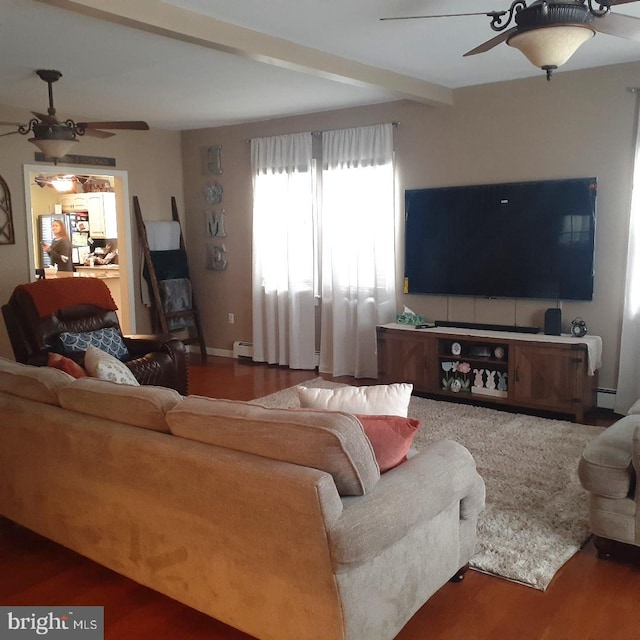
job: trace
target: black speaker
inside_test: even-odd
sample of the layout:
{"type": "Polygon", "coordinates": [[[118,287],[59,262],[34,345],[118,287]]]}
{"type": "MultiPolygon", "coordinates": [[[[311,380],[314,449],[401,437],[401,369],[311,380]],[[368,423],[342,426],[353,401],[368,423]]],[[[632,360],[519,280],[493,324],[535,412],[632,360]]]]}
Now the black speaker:
{"type": "Polygon", "coordinates": [[[547,335],[561,335],[561,309],[557,308],[548,308],[545,313],[544,326],[544,333],[547,335]]]}

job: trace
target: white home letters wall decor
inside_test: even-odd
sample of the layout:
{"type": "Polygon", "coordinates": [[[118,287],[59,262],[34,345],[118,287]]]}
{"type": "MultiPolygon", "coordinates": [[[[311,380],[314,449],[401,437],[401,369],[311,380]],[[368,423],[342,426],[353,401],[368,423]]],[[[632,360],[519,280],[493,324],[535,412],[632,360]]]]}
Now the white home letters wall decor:
{"type": "Polygon", "coordinates": [[[210,205],[219,204],[222,200],[223,193],[223,189],[221,185],[216,182],[216,183],[206,185],[203,190],[206,202],[210,205]]]}
{"type": "Polygon", "coordinates": [[[220,211],[213,210],[206,212],[207,226],[207,234],[212,237],[226,237],[225,218],[226,213],[225,209],[218,210],[220,211]]]}
{"type": "Polygon", "coordinates": [[[217,244],[207,244],[207,269],[218,271],[222,271],[226,269],[228,265],[228,262],[225,257],[226,249],[224,244],[219,245],[217,244]]]}
{"type": "Polygon", "coordinates": [[[202,173],[205,174],[211,174],[220,175],[223,173],[222,164],[222,147],[218,145],[206,147],[201,149],[202,173]]]}

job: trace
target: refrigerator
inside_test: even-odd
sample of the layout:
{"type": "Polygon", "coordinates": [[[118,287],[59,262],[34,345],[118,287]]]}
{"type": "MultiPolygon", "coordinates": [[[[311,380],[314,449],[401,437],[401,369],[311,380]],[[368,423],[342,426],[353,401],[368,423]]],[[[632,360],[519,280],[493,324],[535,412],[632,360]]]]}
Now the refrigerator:
{"type": "Polygon", "coordinates": [[[91,251],[91,242],[89,234],[88,212],[79,211],[70,213],[39,215],[38,217],[40,268],[46,268],[51,266],[51,261],[47,252],[42,249],[42,243],[51,244],[54,238],[51,228],[52,223],[55,219],[62,221],[68,231],[72,245],[72,258],[74,266],[80,265],[84,264],[84,260],[91,251]]]}

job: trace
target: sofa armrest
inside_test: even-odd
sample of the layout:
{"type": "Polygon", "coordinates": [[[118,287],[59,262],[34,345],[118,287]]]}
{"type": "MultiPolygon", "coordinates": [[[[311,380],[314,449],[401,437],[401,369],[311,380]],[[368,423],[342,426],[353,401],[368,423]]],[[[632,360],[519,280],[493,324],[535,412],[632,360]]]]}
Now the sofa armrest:
{"type": "Polygon", "coordinates": [[[640,415],[629,415],[622,418],[593,438],[587,443],[578,465],[578,475],[581,484],[586,491],[606,498],[617,499],[627,498],[633,492],[635,483],[634,460],[634,436],[640,424],[640,415]]]}
{"type": "Polygon", "coordinates": [[[140,356],[153,351],[162,351],[167,348],[171,348],[174,343],[180,341],[171,334],[138,334],[136,335],[129,335],[123,336],[123,339],[133,357],[140,356]]]}
{"type": "Polygon", "coordinates": [[[339,565],[357,566],[378,555],[398,540],[406,536],[409,531],[419,523],[433,518],[454,503],[459,504],[460,519],[470,519],[475,517],[483,510],[485,499],[485,484],[477,472],[475,462],[467,449],[458,443],[450,441],[439,441],[433,443],[404,463],[382,475],[377,484],[364,496],[343,498],[344,510],[336,524],[329,532],[334,561],[339,565]]]}

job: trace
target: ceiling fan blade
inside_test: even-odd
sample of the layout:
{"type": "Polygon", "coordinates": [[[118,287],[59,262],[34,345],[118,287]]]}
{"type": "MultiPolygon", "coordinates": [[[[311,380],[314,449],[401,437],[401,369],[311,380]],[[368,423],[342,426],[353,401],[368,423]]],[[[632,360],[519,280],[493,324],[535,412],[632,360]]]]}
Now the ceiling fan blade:
{"type": "Polygon", "coordinates": [[[465,53],[463,57],[470,56],[486,52],[505,41],[512,35],[517,32],[518,28],[513,26],[512,28],[502,32],[493,38],[485,42],[473,49],[465,53]]]}
{"type": "Polygon", "coordinates": [[[77,126],[81,128],[90,129],[114,129],[137,130],[149,130],[149,125],[143,121],[114,121],[108,122],[78,122],[77,126]]]}
{"type": "Polygon", "coordinates": [[[100,130],[100,129],[87,128],[84,135],[103,139],[115,136],[115,133],[100,130]]]}
{"type": "Polygon", "coordinates": [[[610,35],[640,42],[640,18],[618,14],[609,13],[601,18],[595,18],[591,24],[596,31],[610,35]]]}
{"type": "Polygon", "coordinates": [[[491,17],[495,14],[501,14],[507,12],[469,12],[465,13],[440,14],[426,15],[403,16],[393,17],[385,17],[378,19],[381,21],[414,20],[415,19],[442,18],[447,17],[474,16],[487,16],[491,17]]]}
{"type": "Polygon", "coordinates": [[[0,126],[17,126],[15,127],[23,126],[27,126],[23,123],[7,122],[0,122],[0,126]]]}
{"type": "MultiPolygon", "coordinates": [[[[20,132],[18,131],[11,131],[11,132],[0,134],[0,137],[4,137],[5,136],[17,134],[20,132]]],[[[0,123],[1,124],[7,124],[5,123],[0,123]]]]}

